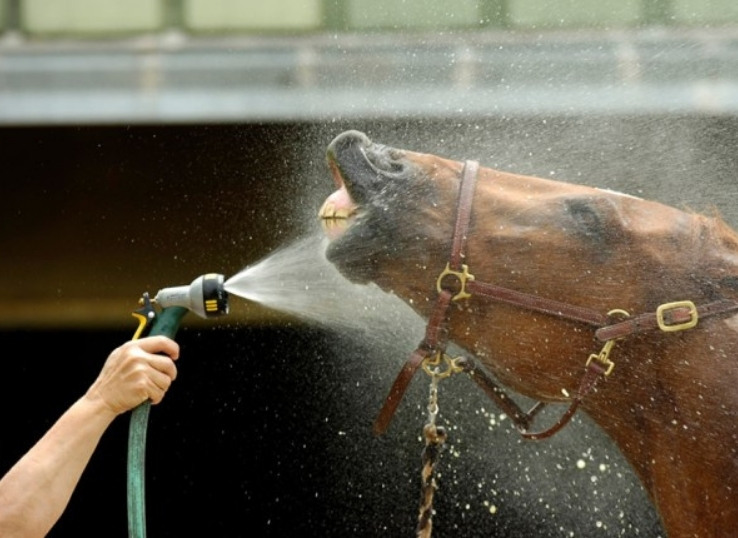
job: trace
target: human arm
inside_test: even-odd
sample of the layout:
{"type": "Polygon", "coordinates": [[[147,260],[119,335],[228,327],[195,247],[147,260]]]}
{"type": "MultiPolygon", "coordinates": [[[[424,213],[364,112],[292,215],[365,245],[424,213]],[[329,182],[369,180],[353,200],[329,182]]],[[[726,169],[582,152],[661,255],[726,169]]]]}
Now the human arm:
{"type": "Polygon", "coordinates": [[[179,356],[179,345],[165,336],[155,336],[127,342],[111,352],[97,378],[84,395],[75,402],[71,406],[44,435],[0,480],[0,537],[44,537],[62,514],[101,437],[116,417],[149,399],[155,404],[161,401],[177,373],[174,362],[179,356]]]}

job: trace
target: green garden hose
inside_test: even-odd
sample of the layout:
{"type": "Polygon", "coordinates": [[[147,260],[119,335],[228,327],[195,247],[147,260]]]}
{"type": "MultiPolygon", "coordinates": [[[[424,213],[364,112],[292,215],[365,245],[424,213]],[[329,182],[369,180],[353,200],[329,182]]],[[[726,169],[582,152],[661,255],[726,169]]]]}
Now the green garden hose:
{"type": "MultiPolygon", "coordinates": [[[[148,418],[151,404],[149,400],[132,410],[129,429],[127,471],[128,534],[129,538],[146,538],[145,481],[145,456],[148,418]]],[[[149,335],[163,335],[171,338],[175,336],[182,318],[189,310],[183,307],[174,306],[163,310],[154,320],[149,335]]]]}

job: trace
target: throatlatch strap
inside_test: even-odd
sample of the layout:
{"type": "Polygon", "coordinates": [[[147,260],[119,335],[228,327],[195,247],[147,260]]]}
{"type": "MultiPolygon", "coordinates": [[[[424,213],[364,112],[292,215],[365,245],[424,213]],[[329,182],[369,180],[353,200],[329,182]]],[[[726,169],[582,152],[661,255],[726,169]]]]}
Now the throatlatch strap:
{"type": "Polygon", "coordinates": [[[556,423],[545,430],[537,432],[531,432],[524,430],[520,432],[525,439],[532,440],[538,440],[547,438],[552,436],[568,424],[575,414],[580,404],[586,395],[592,391],[599,380],[605,376],[605,369],[601,364],[596,361],[591,361],[587,366],[576,395],[566,410],[556,423]]]}
{"type": "Polygon", "coordinates": [[[529,431],[537,414],[545,408],[547,404],[543,402],[538,402],[526,413],[519,406],[496,382],[490,375],[488,371],[472,358],[468,357],[461,357],[457,363],[479,386],[485,393],[510,419],[523,437],[529,440],[538,440],[550,437],[559,431],[572,419],[584,397],[592,391],[599,380],[605,376],[606,369],[597,361],[590,361],[580,382],[579,388],[572,401],[557,422],[545,430],[533,432],[529,431]]]}

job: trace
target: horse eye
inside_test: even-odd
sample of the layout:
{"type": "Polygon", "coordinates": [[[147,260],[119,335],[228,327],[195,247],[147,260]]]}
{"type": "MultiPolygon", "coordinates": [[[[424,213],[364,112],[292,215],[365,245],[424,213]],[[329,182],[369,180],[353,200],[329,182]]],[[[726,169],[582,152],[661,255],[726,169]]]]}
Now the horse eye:
{"type": "Polygon", "coordinates": [[[581,235],[598,242],[606,240],[607,231],[606,223],[601,214],[600,207],[593,200],[581,199],[566,200],[565,207],[566,211],[574,225],[574,229],[581,235]]]}

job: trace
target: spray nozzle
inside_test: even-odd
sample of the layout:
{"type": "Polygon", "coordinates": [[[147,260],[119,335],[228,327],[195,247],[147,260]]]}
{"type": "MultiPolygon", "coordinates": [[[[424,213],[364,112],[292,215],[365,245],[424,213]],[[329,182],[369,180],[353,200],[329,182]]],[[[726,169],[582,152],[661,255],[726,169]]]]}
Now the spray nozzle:
{"type": "Polygon", "coordinates": [[[209,273],[196,278],[190,285],[170,287],[159,290],[152,302],[157,304],[162,308],[177,306],[186,308],[203,318],[212,317],[228,313],[229,309],[228,295],[224,287],[224,276],[221,274],[209,273]]]}

